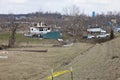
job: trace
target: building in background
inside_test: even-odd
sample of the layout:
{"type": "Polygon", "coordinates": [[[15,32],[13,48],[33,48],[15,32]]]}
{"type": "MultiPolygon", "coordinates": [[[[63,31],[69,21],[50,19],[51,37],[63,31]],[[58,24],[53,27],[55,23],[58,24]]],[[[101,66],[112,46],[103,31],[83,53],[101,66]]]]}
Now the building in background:
{"type": "Polygon", "coordinates": [[[88,39],[95,38],[105,38],[111,35],[109,34],[107,34],[107,32],[99,27],[100,26],[97,26],[93,27],[89,27],[87,30],[87,34],[88,32],[87,37],[88,39]]]}
{"type": "Polygon", "coordinates": [[[61,38],[61,34],[60,30],[56,29],[55,31],[55,28],[53,32],[53,27],[49,26],[48,26],[45,24],[41,22],[42,23],[37,23],[37,25],[32,27],[30,27],[29,31],[26,35],[25,33],[25,36],[32,37],[42,38],[49,39],[57,39],[61,38]]]}

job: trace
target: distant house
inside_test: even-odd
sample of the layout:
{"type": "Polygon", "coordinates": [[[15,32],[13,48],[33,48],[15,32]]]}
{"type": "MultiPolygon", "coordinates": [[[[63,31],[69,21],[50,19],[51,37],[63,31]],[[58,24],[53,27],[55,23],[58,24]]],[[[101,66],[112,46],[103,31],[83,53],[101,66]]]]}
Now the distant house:
{"type": "Polygon", "coordinates": [[[110,35],[108,34],[107,34],[105,30],[104,30],[99,27],[91,27],[87,29],[88,37],[89,38],[104,38],[110,35]]]}
{"type": "Polygon", "coordinates": [[[61,35],[60,31],[56,30],[57,31],[52,31],[52,28],[49,26],[48,26],[45,24],[41,22],[42,23],[37,23],[37,25],[32,27],[30,27],[29,33],[25,34],[25,36],[32,37],[42,38],[51,39],[57,39],[61,37],[61,35]]]}
{"type": "Polygon", "coordinates": [[[18,16],[14,18],[17,20],[27,19],[26,18],[26,16],[18,16]]]}

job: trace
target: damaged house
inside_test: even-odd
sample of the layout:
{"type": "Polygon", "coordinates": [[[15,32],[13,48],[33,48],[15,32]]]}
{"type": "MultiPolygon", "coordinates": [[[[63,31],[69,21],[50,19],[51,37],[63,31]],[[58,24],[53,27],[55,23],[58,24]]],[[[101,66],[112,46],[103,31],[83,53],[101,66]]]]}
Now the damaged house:
{"type": "Polygon", "coordinates": [[[45,24],[41,22],[42,23],[37,23],[37,25],[32,27],[30,27],[29,31],[26,35],[25,33],[25,36],[32,37],[42,38],[49,39],[57,39],[61,38],[61,34],[60,31],[56,30],[57,31],[53,31],[51,27],[46,25],[47,24],[45,24]]]}

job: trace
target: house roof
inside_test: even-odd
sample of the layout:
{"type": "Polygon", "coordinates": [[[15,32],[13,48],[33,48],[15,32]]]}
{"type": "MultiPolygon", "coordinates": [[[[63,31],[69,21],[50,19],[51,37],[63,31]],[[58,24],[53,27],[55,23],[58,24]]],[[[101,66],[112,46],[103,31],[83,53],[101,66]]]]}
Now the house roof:
{"type": "Polygon", "coordinates": [[[106,31],[100,28],[90,28],[86,30],[89,32],[106,32],[106,31]]]}

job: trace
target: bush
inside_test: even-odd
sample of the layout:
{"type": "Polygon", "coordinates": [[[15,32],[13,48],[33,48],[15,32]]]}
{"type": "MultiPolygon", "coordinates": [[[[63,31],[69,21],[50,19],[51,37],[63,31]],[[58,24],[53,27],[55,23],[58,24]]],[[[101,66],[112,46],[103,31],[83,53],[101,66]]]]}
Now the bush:
{"type": "Polygon", "coordinates": [[[110,34],[110,39],[114,39],[115,35],[114,36],[114,32],[112,28],[110,34]]]}

